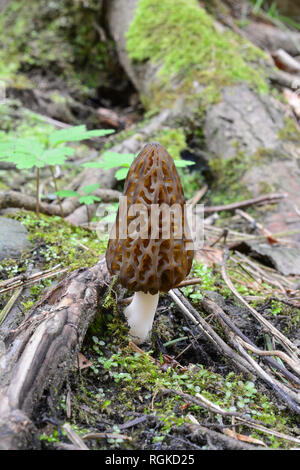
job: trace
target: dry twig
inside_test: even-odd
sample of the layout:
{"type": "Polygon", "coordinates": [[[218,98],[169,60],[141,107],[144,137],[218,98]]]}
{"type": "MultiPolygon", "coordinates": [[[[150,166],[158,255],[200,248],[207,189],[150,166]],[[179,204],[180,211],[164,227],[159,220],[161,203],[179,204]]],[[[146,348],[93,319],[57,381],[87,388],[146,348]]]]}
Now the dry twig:
{"type": "Polygon", "coordinates": [[[284,348],[288,350],[292,357],[294,361],[298,360],[297,356],[300,352],[296,345],[293,343],[284,335],[278,330],[267,320],[256,310],[250,305],[245,300],[238,292],[234,286],[227,273],[226,268],[226,259],[228,258],[228,254],[227,250],[224,250],[224,253],[222,267],[222,276],[226,284],[233,293],[247,308],[253,315],[265,328],[268,331],[281,343],[284,348]]]}

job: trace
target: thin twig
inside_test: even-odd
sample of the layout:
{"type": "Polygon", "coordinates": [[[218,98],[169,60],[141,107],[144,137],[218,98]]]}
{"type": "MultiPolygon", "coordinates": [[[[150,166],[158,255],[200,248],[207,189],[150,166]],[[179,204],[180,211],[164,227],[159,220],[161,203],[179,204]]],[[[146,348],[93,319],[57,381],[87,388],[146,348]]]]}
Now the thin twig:
{"type": "Polygon", "coordinates": [[[229,360],[240,370],[244,373],[249,375],[254,373],[254,371],[250,365],[244,359],[225,343],[209,324],[203,319],[195,309],[191,306],[187,300],[181,293],[177,288],[173,290],[169,291],[169,295],[175,302],[179,307],[186,317],[193,322],[196,326],[206,337],[215,347],[217,350],[229,360]]]}
{"type": "Polygon", "coordinates": [[[122,434],[116,433],[103,432],[101,433],[90,433],[83,436],[83,439],[86,440],[91,439],[95,440],[102,439],[120,439],[130,441],[132,441],[132,437],[128,436],[122,434]]]}
{"type": "Polygon", "coordinates": [[[300,363],[298,364],[294,361],[285,353],[281,351],[275,350],[266,351],[262,351],[240,338],[239,339],[240,343],[247,349],[249,350],[255,354],[261,356],[276,356],[280,358],[290,366],[290,368],[300,375],[300,363]]]}
{"type": "Polygon", "coordinates": [[[246,207],[253,205],[271,202],[274,203],[277,201],[286,197],[286,194],[278,193],[270,194],[259,196],[259,197],[242,201],[220,206],[204,207],[204,214],[210,214],[215,212],[228,211],[233,211],[239,208],[246,207]]]}
{"type": "Polygon", "coordinates": [[[1,325],[9,313],[14,304],[20,295],[23,289],[23,287],[19,287],[14,293],[3,309],[0,313],[0,325],[1,325]]]}
{"type": "Polygon", "coordinates": [[[21,286],[27,286],[31,284],[57,275],[60,274],[64,273],[68,271],[68,268],[64,268],[55,271],[51,270],[47,270],[47,271],[35,274],[29,277],[25,280],[21,280],[17,281],[11,285],[1,290],[0,289],[0,294],[2,294],[9,291],[21,286]]]}
{"type": "Polygon", "coordinates": [[[77,449],[82,450],[89,450],[89,449],[83,441],[81,437],[74,431],[69,423],[65,423],[62,427],[65,432],[66,432],[67,436],[71,442],[75,445],[77,449]]]}
{"type": "Polygon", "coordinates": [[[256,310],[250,305],[245,300],[238,292],[231,281],[227,273],[226,268],[226,260],[228,256],[227,250],[224,250],[224,253],[222,267],[222,276],[226,284],[233,293],[247,308],[260,323],[281,343],[283,347],[289,351],[295,361],[297,361],[297,356],[294,354],[300,354],[300,352],[296,345],[293,343],[284,335],[278,330],[267,320],[256,310]]]}
{"type": "Polygon", "coordinates": [[[291,409],[300,416],[300,408],[290,397],[282,388],[284,388],[284,386],[279,387],[273,378],[265,371],[262,368],[245,350],[241,344],[239,338],[236,338],[234,341],[238,350],[243,357],[253,366],[256,371],[257,375],[267,383],[281,398],[283,398],[286,403],[289,407],[291,409]]]}
{"type": "Polygon", "coordinates": [[[192,198],[187,201],[187,203],[193,207],[200,201],[207,191],[208,190],[208,186],[206,185],[198,191],[192,198]]]}
{"type": "MultiPolygon", "coordinates": [[[[256,345],[243,333],[240,330],[231,320],[229,317],[220,306],[210,299],[204,297],[201,302],[201,305],[208,314],[214,314],[218,316],[230,329],[234,333],[248,344],[256,348],[256,345]]],[[[290,372],[283,366],[273,359],[267,356],[262,359],[272,367],[280,371],[287,379],[296,384],[300,387],[300,379],[290,372]]]]}

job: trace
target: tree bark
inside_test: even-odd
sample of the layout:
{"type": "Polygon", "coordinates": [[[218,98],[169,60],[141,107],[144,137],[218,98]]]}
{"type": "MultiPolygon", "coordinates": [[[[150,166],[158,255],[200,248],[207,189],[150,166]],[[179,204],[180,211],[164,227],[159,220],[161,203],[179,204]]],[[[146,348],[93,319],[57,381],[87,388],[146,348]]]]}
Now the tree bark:
{"type": "Polygon", "coordinates": [[[4,341],[7,350],[0,358],[0,450],[26,449],[36,446],[36,430],[31,419],[33,412],[41,397],[44,390],[50,386],[59,390],[68,371],[74,363],[88,327],[96,315],[100,311],[104,296],[110,281],[110,276],[107,270],[105,258],[103,258],[92,268],[80,269],[71,273],[39,301],[29,313],[21,325],[7,336],[4,341]]]}

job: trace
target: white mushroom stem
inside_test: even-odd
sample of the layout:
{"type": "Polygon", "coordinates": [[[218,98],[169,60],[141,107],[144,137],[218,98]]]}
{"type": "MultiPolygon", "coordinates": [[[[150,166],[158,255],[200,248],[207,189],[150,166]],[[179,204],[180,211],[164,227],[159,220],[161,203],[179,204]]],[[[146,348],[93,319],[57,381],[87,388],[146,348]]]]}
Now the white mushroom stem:
{"type": "Polygon", "coordinates": [[[129,332],[133,340],[137,345],[147,340],[151,331],[159,297],[159,293],[153,295],[139,291],[135,293],[133,299],[129,306],[124,310],[124,314],[127,320],[130,327],[130,331],[129,332]]]}

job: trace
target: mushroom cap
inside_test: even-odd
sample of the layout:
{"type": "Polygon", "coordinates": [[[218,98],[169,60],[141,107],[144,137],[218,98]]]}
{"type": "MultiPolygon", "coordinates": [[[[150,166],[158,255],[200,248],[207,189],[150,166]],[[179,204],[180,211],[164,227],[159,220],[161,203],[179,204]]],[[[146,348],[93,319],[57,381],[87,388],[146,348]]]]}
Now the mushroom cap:
{"type": "Polygon", "coordinates": [[[123,193],[127,198],[127,208],[122,217],[119,207],[112,233],[116,233],[114,237],[110,236],[106,253],[106,259],[109,272],[113,275],[118,275],[120,283],[129,290],[154,294],[160,291],[167,292],[181,282],[188,274],[191,268],[194,252],[192,248],[192,241],[184,209],[185,200],[181,183],[173,159],[162,145],[158,143],[150,143],[145,146],[132,163],[126,178],[123,193]],[[132,212],[133,205],[141,205],[144,209],[143,214],[148,216],[148,225],[143,225],[143,218],[138,222],[132,212]],[[125,223],[128,228],[133,221],[140,230],[134,234],[128,230],[127,238],[121,237],[120,223],[125,223]],[[176,216],[171,215],[169,225],[169,231],[165,232],[166,226],[163,210],[172,207],[179,211],[176,216]],[[154,217],[150,209],[154,207],[154,217]],[[153,225],[157,226],[153,234],[153,225]]]}

